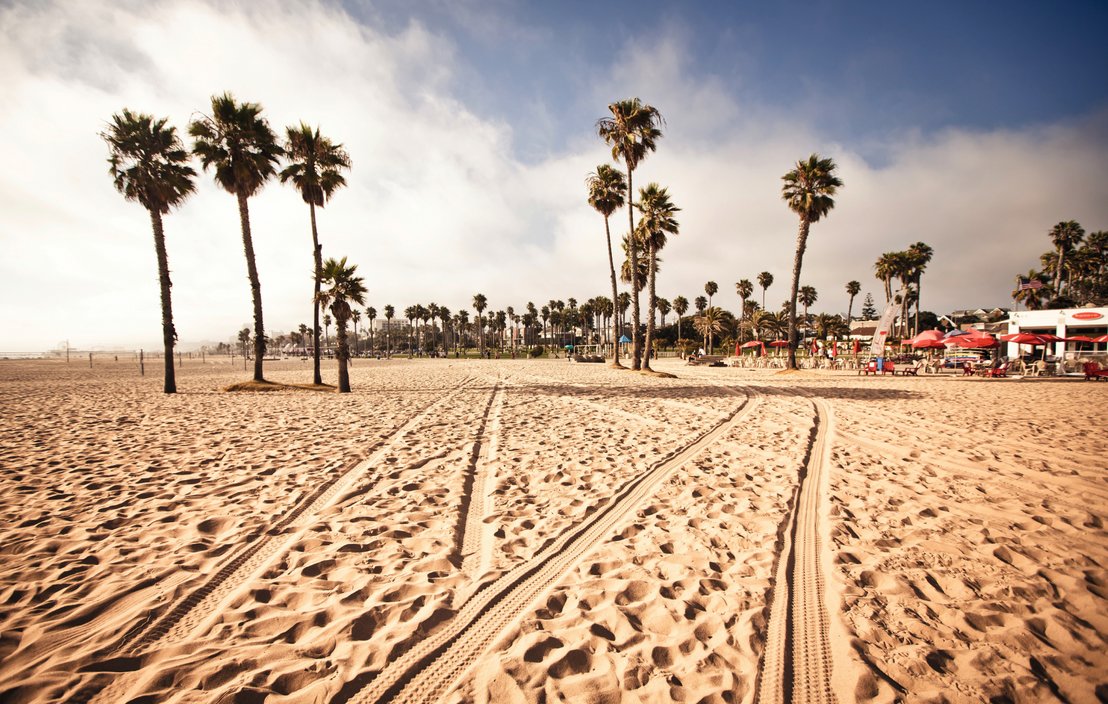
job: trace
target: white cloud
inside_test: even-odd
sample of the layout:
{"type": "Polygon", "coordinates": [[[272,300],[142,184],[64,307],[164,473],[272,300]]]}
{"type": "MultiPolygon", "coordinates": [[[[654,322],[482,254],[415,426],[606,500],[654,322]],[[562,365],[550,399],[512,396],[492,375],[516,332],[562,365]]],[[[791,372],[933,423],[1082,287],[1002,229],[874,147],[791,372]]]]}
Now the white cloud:
{"type": "MultiPolygon", "coordinates": [[[[262,104],[275,131],[305,119],[347,146],[355,163],[348,184],[319,215],[324,252],[360,263],[375,307],[435,301],[457,311],[481,290],[494,308],[575,296],[581,300],[608,290],[602,220],[585,204],[583,178],[609,155],[587,123],[565,151],[536,162],[519,159],[532,138],[524,127],[477,117],[485,111],[459,102],[452,88],[463,60],[450,40],[414,21],[392,35],[359,24],[338,9],[289,3],[214,7],[198,1],[148,5],[68,4],[16,5],[0,10],[0,125],[12,139],[0,183],[0,318],[10,332],[0,351],[44,349],[67,337],[74,345],[155,345],[160,333],[156,275],[147,215],[114,192],[106,172],[106,149],[95,133],[123,106],[169,117],[183,134],[189,119],[223,89],[262,104]]],[[[813,150],[836,157],[846,184],[834,213],[813,228],[803,279],[821,292],[817,310],[845,308],[844,283],[852,277],[876,293],[871,264],[881,252],[923,239],[937,251],[923,289],[925,306],[937,309],[1005,303],[1014,273],[1026,270],[1049,245],[1044,233],[1058,220],[1076,218],[1092,230],[1106,226],[1105,114],[1064,125],[987,134],[956,130],[926,139],[907,131],[879,169],[820,132],[818,115],[780,115],[769,106],[745,105],[711,76],[693,75],[684,56],[688,37],[677,36],[622,53],[621,63],[588,88],[600,116],[611,99],[637,94],[662,109],[669,124],[658,151],[636,173],[636,184],[660,180],[682,208],[682,231],[665,252],[660,294],[695,296],[709,277],[720,283],[722,305],[734,306],[733,282],[769,269],[778,278],[766,301],[774,306],[786,296],[795,238],[795,219],[779,200],[780,174],[813,150]]],[[[251,316],[235,203],[202,173],[199,192],[166,222],[177,326],[184,343],[228,337],[251,316]]],[[[310,240],[307,210],[293,190],[274,182],[250,203],[268,330],[290,330],[310,317],[310,240]]],[[[622,211],[612,219],[616,237],[627,217],[622,211]]]]}

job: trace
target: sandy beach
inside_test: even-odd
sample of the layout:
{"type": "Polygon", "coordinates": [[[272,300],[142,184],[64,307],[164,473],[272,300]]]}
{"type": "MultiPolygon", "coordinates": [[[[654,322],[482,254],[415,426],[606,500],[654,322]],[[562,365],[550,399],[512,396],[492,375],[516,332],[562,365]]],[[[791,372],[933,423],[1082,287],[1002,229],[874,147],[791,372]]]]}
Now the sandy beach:
{"type": "MultiPolygon", "coordinates": [[[[480,361],[354,360],[351,395],[298,391],[224,393],[222,387],[247,378],[240,365],[187,359],[178,375],[179,395],[163,395],[157,369],[140,378],[131,362],[0,361],[0,692],[1,702],[686,702],[1108,702],[1108,442],[1103,431],[1108,385],[1066,379],[878,378],[835,372],[697,368],[659,359],[672,380],[561,360],[480,361]]],[[[267,363],[266,378],[287,384],[311,381],[309,361],[267,363]]]]}

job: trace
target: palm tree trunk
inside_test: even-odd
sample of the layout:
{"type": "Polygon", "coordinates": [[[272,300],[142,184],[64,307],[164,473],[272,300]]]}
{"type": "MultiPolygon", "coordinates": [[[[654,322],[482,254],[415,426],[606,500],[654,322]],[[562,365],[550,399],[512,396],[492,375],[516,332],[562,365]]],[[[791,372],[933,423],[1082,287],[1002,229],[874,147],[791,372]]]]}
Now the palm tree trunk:
{"type": "Polygon", "coordinates": [[[1061,295],[1062,291],[1062,275],[1064,263],[1065,252],[1063,247],[1058,247],[1058,261],[1056,269],[1055,287],[1056,297],[1061,295]]]}
{"type": "Polygon", "coordinates": [[[346,323],[346,318],[336,315],[337,337],[337,346],[339,389],[339,393],[350,393],[351,389],[350,387],[348,366],[349,350],[347,338],[346,323]]]}
{"type": "Polygon", "coordinates": [[[648,260],[649,264],[648,277],[648,314],[644,348],[644,358],[642,366],[643,370],[651,370],[650,359],[655,329],[655,315],[657,303],[655,286],[656,272],[656,248],[652,241],[648,246],[648,260]]]}
{"type": "Polygon", "coordinates": [[[618,335],[618,317],[616,314],[618,306],[618,299],[617,280],[614,266],[614,262],[609,223],[607,215],[605,218],[605,227],[607,242],[609,263],[610,267],[610,280],[612,291],[612,320],[613,360],[611,366],[614,368],[622,368],[619,358],[618,335]]]}
{"type": "Polygon", "coordinates": [[[916,310],[913,331],[913,335],[918,335],[919,333],[920,305],[921,291],[920,287],[921,275],[916,276],[917,298],[915,305],[916,310]]]}
{"type": "Polygon", "coordinates": [[[322,386],[320,343],[320,306],[318,300],[321,288],[322,265],[321,248],[318,239],[315,209],[314,203],[309,202],[311,222],[314,260],[313,324],[313,384],[322,386]]]}
{"type": "Polygon", "coordinates": [[[628,167],[628,192],[627,205],[629,216],[629,252],[631,268],[632,298],[631,304],[633,321],[632,330],[632,370],[641,370],[642,340],[639,333],[641,317],[639,301],[640,283],[638,279],[637,260],[637,247],[635,242],[633,212],[633,169],[628,167]]]}
{"type": "Polygon", "coordinates": [[[807,218],[802,216],[800,222],[794,264],[790,298],[788,336],[789,343],[788,347],[787,368],[797,370],[796,358],[797,328],[796,307],[803,256],[806,248],[806,242],[809,232],[809,222],[807,218]]]}
{"type": "Polygon", "coordinates": [[[848,308],[848,315],[846,321],[849,330],[852,314],[852,307],[853,303],[854,295],[851,295],[849,299],[848,308]]]}
{"type": "Polygon", "coordinates": [[[173,353],[176,336],[173,320],[171,304],[171,287],[161,214],[155,210],[150,210],[159,274],[165,366],[163,393],[176,393],[175,374],[173,359],[173,353]]]}
{"type": "Polygon", "coordinates": [[[265,342],[260,283],[257,270],[250,226],[247,197],[240,192],[237,196],[243,240],[244,250],[247,262],[248,274],[252,295],[255,335],[254,381],[264,381],[263,370],[263,359],[265,352],[265,342]]]}

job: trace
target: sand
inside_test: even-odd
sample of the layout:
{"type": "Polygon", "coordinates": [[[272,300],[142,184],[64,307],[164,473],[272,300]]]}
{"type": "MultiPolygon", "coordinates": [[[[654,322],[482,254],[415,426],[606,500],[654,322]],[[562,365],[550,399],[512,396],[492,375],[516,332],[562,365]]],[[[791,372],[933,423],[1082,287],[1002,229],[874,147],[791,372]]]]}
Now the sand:
{"type": "MultiPolygon", "coordinates": [[[[350,396],[308,391],[226,394],[220,389],[245,377],[240,365],[185,360],[174,396],[164,396],[153,364],[142,379],[131,362],[0,361],[0,701],[5,702],[833,702],[1108,701],[1108,442],[1103,434],[1108,385],[1053,379],[871,378],[846,373],[694,368],[659,359],[670,380],[559,360],[478,361],[356,360],[350,396]]],[[[310,362],[267,363],[267,378],[288,384],[310,380],[310,362]]]]}

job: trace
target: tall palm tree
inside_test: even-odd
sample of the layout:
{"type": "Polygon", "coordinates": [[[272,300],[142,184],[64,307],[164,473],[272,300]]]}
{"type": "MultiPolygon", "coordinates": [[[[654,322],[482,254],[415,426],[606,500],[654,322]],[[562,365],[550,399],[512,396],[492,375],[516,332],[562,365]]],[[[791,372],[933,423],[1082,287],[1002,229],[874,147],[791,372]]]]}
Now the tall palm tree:
{"type": "MultiPolygon", "coordinates": [[[[634,261],[635,272],[637,272],[637,278],[641,285],[645,285],[649,274],[649,264],[645,256],[635,256],[633,261],[633,253],[639,249],[639,245],[633,242],[633,238],[625,234],[621,241],[621,247],[624,253],[624,259],[621,265],[620,278],[624,283],[631,284],[636,277],[632,272],[632,262],[634,261]]],[[[659,257],[654,266],[662,261],[659,257]]]]}
{"type": "Polygon", "coordinates": [[[798,294],[798,299],[804,307],[804,318],[808,319],[808,308],[818,300],[818,293],[814,287],[806,285],[800,288],[798,294]]]}
{"type": "Polygon", "coordinates": [[[711,307],[712,305],[712,298],[718,291],[718,284],[713,281],[707,281],[704,288],[706,294],[708,297],[708,306],[711,307]]]}
{"type": "MultiPolygon", "coordinates": [[[[659,111],[652,106],[644,104],[637,97],[612,103],[607,107],[613,116],[597,120],[598,135],[610,146],[613,160],[622,160],[627,171],[627,202],[633,201],[633,171],[649,152],[655,151],[657,141],[662,135],[659,127],[664,121],[659,111]]],[[[632,296],[632,336],[633,352],[632,369],[637,370],[641,368],[642,340],[639,334],[640,319],[639,294],[642,282],[638,277],[637,254],[632,239],[630,251],[632,296]]],[[[629,219],[628,235],[635,233],[633,209],[628,207],[629,219]]]]}
{"type": "Polygon", "coordinates": [[[648,266],[648,310],[644,358],[642,369],[650,370],[650,358],[654,337],[657,306],[656,286],[657,252],[666,245],[667,235],[678,235],[680,226],[674,216],[681,209],[672,204],[667,189],[651,182],[646,188],[640,190],[640,200],[634,205],[640,212],[639,234],[640,242],[646,248],[646,259],[648,266]]]}
{"type": "Polygon", "coordinates": [[[1057,223],[1052,229],[1049,234],[1058,254],[1054,285],[1055,292],[1060,295],[1062,291],[1063,273],[1066,255],[1072,252],[1081,242],[1086,232],[1078,222],[1070,220],[1057,223]]]}
{"type": "Polygon", "coordinates": [[[375,307],[370,306],[366,308],[365,313],[369,323],[369,332],[368,336],[369,342],[369,352],[372,353],[375,348],[375,321],[378,315],[378,312],[375,307]]]}
{"type": "Polygon", "coordinates": [[[846,291],[849,296],[847,323],[848,325],[851,320],[852,307],[854,298],[860,293],[861,289],[860,283],[855,280],[851,280],[846,285],[846,291]]]}
{"type": "Polygon", "coordinates": [[[683,296],[676,296],[673,300],[673,308],[678,317],[678,339],[682,339],[681,330],[681,319],[688,310],[689,306],[688,300],[683,296]]]}
{"type": "Polygon", "coordinates": [[[384,313],[386,320],[386,358],[391,357],[391,321],[395,315],[395,308],[391,305],[384,305],[384,313]]]}
{"type": "Polygon", "coordinates": [[[307,344],[308,335],[310,331],[307,324],[301,323],[298,329],[302,349],[306,354],[307,348],[306,342],[307,344]]]}
{"type": "Polygon", "coordinates": [[[329,327],[332,322],[331,316],[326,313],[323,317],[324,330],[325,338],[325,346],[329,347],[329,327]]]}
{"type": "Polygon", "coordinates": [[[189,133],[194,139],[193,151],[199,158],[204,169],[213,168],[216,182],[225,190],[237,197],[243,242],[253,303],[255,347],[254,381],[263,381],[263,359],[265,351],[265,341],[261,289],[255,259],[248,207],[248,199],[260,191],[268,179],[275,174],[277,161],[282,152],[275,135],[261,114],[262,108],[258,103],[238,103],[229,92],[211,99],[212,114],[190,122],[189,133]]]}
{"type": "Polygon", "coordinates": [[[789,314],[789,328],[788,369],[796,369],[796,304],[803,258],[811,224],[820,220],[835,206],[832,197],[843,184],[835,175],[836,166],[831,158],[822,159],[816,154],[812,154],[807,161],[799,161],[794,169],[783,175],[782,196],[789,208],[798,214],[800,221],[794,262],[789,314]]]}
{"type": "MultiPolygon", "coordinates": [[[[291,181],[309,207],[312,236],[314,269],[313,310],[314,329],[318,332],[320,312],[320,307],[317,302],[321,284],[322,264],[321,246],[319,241],[315,211],[316,207],[323,208],[334,192],[347,183],[340,170],[350,168],[350,158],[340,144],[335,144],[302,121],[298,127],[286,127],[285,156],[289,163],[280,173],[280,182],[285,183],[291,181]]],[[[318,334],[314,339],[313,370],[313,384],[322,384],[318,334]]]]}
{"type": "Polygon", "coordinates": [[[177,136],[175,128],[167,125],[167,119],[156,120],[150,115],[132,112],[124,107],[121,114],[113,115],[111,124],[100,136],[109,146],[109,172],[116,188],[126,199],[139,202],[148,212],[151,221],[159,276],[164,356],[164,393],[176,393],[173,351],[177,337],[173,320],[171,300],[171,285],[162,219],[162,215],[183,203],[195,190],[195,171],[187,165],[189,154],[177,136]]]}
{"type": "Polygon", "coordinates": [[[672,304],[667,298],[657,297],[657,306],[661,320],[660,322],[663,327],[665,326],[665,319],[672,309],[672,304]]]}
{"type": "Polygon", "coordinates": [[[698,313],[702,313],[708,307],[707,304],[708,302],[706,297],[702,296],[697,296],[694,300],[694,305],[698,313]]]}
{"type": "Polygon", "coordinates": [[[702,311],[694,320],[694,325],[698,331],[702,334],[708,354],[712,354],[713,348],[713,336],[722,330],[722,310],[717,307],[708,307],[702,311]]]}
{"type": "Polygon", "coordinates": [[[484,345],[482,314],[487,307],[487,299],[483,294],[479,293],[473,296],[472,302],[472,306],[477,313],[477,328],[479,339],[479,352],[483,357],[484,351],[484,345]]]}
{"type": "Polygon", "coordinates": [[[774,283],[774,277],[769,271],[763,271],[757,277],[758,283],[762,290],[762,308],[765,309],[765,298],[766,290],[774,283]]]}
{"type": "Polygon", "coordinates": [[[874,265],[874,271],[875,277],[883,282],[887,305],[892,299],[892,292],[891,281],[895,277],[898,266],[897,256],[898,252],[885,252],[876,261],[874,265]]]}
{"type": "Polygon", "coordinates": [[[747,302],[748,298],[753,294],[753,285],[751,281],[745,278],[736,283],[736,294],[741,298],[740,318],[744,318],[746,316],[747,302]]]}
{"type": "Polygon", "coordinates": [[[440,312],[440,307],[435,303],[433,302],[428,304],[427,311],[432,328],[431,333],[431,341],[430,350],[437,350],[437,332],[436,320],[439,316],[440,312]]]}
{"type": "Polygon", "coordinates": [[[916,242],[907,249],[911,260],[912,276],[916,288],[915,311],[915,317],[913,329],[914,334],[918,334],[919,330],[921,278],[923,273],[933,257],[933,249],[924,242],[916,242]]]}
{"type": "Polygon", "coordinates": [[[411,359],[414,349],[414,336],[415,330],[414,321],[418,316],[418,312],[416,306],[412,305],[405,308],[403,314],[405,319],[407,319],[409,323],[409,336],[408,355],[411,359]]]}
{"type": "MultiPolygon", "coordinates": [[[[610,283],[612,291],[612,306],[618,299],[618,293],[609,222],[610,217],[614,211],[625,204],[626,182],[622,172],[608,165],[599,165],[594,173],[590,174],[586,181],[589,204],[601,214],[604,218],[610,273],[610,283]]],[[[612,367],[621,368],[618,344],[614,344],[612,367]]],[[[613,308],[612,320],[613,330],[613,340],[618,340],[618,319],[613,308]]]]}
{"type": "Polygon", "coordinates": [[[356,309],[351,310],[350,318],[354,327],[354,354],[357,355],[359,350],[358,345],[358,325],[361,319],[361,312],[356,309]]]}
{"type": "Polygon", "coordinates": [[[321,281],[323,285],[319,295],[320,305],[329,309],[335,319],[337,330],[337,355],[339,371],[339,393],[347,393],[351,392],[348,369],[349,351],[346,329],[347,322],[353,313],[352,304],[363,305],[366,291],[362,277],[355,275],[357,265],[347,265],[347,257],[338,260],[329,257],[323,265],[321,281]]]}

